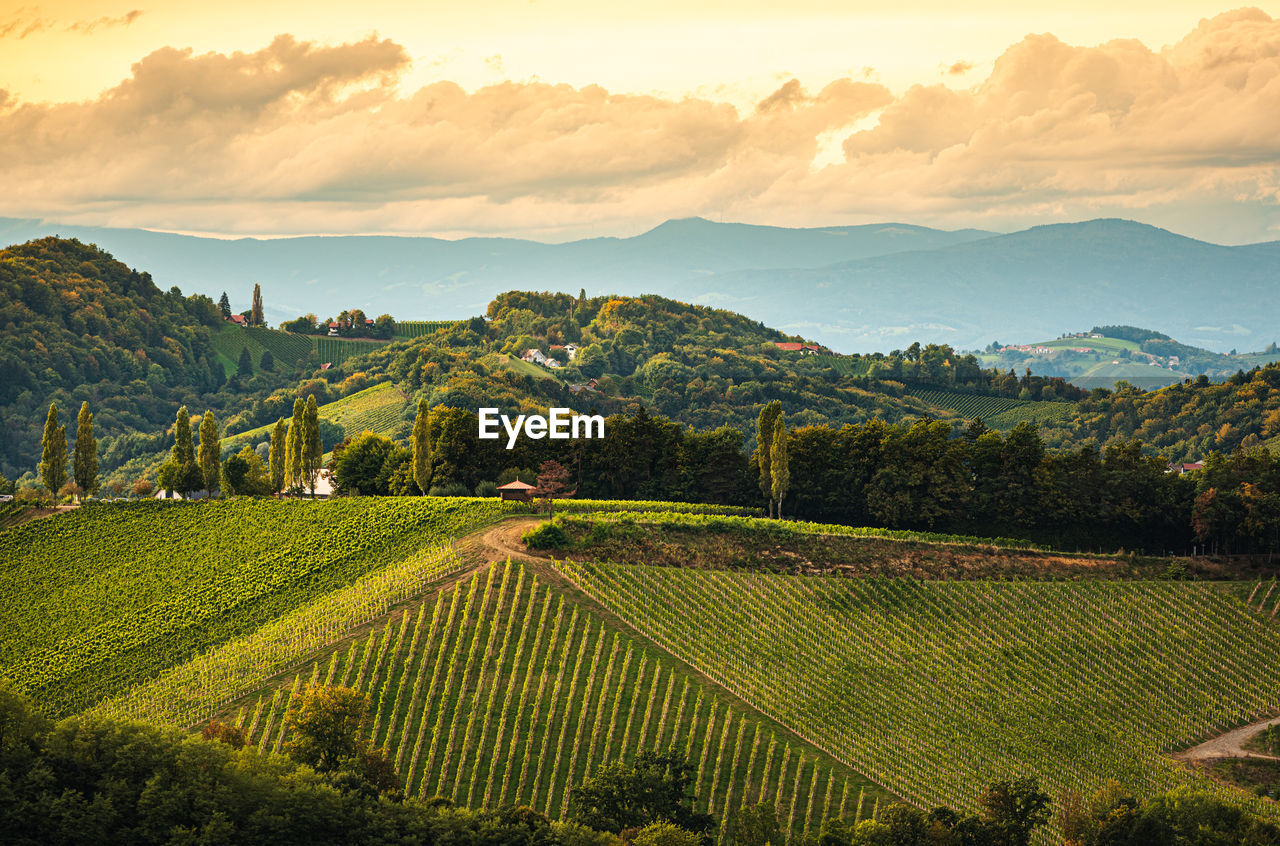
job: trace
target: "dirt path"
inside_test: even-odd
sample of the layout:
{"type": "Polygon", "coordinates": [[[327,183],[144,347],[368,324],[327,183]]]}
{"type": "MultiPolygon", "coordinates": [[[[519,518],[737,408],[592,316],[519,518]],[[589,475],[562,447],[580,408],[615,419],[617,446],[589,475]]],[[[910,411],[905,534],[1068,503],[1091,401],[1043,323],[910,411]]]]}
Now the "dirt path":
{"type": "Polygon", "coordinates": [[[1178,759],[1191,762],[1201,762],[1225,758],[1246,758],[1266,760],[1280,760],[1280,757],[1252,752],[1243,748],[1243,744],[1269,727],[1280,724],[1280,717],[1271,717],[1233,730],[1175,755],[1178,759]]]}

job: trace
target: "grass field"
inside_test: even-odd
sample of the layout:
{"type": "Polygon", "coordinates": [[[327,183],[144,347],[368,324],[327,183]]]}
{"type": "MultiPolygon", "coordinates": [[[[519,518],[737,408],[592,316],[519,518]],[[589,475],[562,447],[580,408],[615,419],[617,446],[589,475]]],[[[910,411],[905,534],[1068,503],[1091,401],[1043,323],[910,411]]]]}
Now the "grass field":
{"type": "Polygon", "coordinates": [[[539,365],[529,362],[517,357],[501,354],[496,356],[496,361],[498,366],[518,374],[530,376],[536,379],[547,379],[555,381],[555,377],[551,371],[539,365]]]}
{"type": "Polygon", "coordinates": [[[565,564],[562,571],[622,619],[765,713],[794,728],[824,750],[919,806],[974,807],[975,787],[996,778],[1036,775],[1054,796],[1067,787],[1091,791],[1113,777],[1143,795],[1187,782],[1215,785],[1173,762],[1165,753],[1256,716],[1280,710],[1280,670],[1273,658],[1280,646],[1280,628],[1265,615],[1247,607],[1236,592],[1201,583],[1139,582],[930,582],[900,579],[844,579],[600,564],[565,564]]]}
{"type": "Polygon", "coordinates": [[[502,510],[497,500],[471,500],[354,498],[327,502],[236,500],[195,503],[140,502],[97,505],[3,530],[0,537],[0,673],[34,696],[49,713],[62,715],[88,707],[203,650],[239,636],[324,593],[495,517],[502,510]]]}
{"type": "Polygon", "coordinates": [[[526,804],[553,817],[565,816],[570,787],[608,761],[633,757],[639,750],[673,747],[686,751],[698,768],[695,791],[700,807],[722,820],[743,805],[765,800],[780,806],[780,822],[796,836],[813,832],[823,816],[867,814],[888,794],[796,736],[725,696],[662,651],[626,635],[598,613],[510,562],[486,567],[347,645],[299,669],[278,687],[244,704],[233,717],[260,750],[279,750],[286,740],[282,730],[291,698],[308,684],[340,684],[366,691],[373,706],[370,741],[389,750],[411,796],[443,795],[470,807],[526,804]]]}

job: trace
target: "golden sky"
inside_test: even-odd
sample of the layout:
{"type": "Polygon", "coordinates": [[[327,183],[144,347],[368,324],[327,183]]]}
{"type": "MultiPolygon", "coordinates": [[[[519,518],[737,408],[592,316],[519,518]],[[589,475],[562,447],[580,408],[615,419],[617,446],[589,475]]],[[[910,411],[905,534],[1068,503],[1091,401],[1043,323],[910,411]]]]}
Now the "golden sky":
{"type": "Polygon", "coordinates": [[[773,2],[436,2],[147,4],[43,1],[0,6],[0,179],[0,215],[231,235],[316,233],[506,234],[555,240],[599,234],[634,234],[671,217],[691,216],[799,226],[898,220],[935,226],[1005,228],[1101,216],[1127,216],[1226,244],[1280,238],[1280,22],[1280,2],[1239,9],[1200,2],[967,3],[961,15],[953,3],[773,2]]]}

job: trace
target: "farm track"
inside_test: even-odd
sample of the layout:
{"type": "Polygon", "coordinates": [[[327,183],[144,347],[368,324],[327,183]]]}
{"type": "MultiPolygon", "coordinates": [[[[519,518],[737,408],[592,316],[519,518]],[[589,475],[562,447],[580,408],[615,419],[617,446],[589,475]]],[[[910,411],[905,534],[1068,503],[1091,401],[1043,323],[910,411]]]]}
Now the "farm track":
{"type": "Polygon", "coordinates": [[[1271,717],[1234,729],[1191,748],[1175,754],[1174,758],[1188,762],[1201,763],[1223,759],[1248,759],[1280,761],[1280,757],[1252,752],[1244,748],[1243,744],[1266,729],[1280,724],[1280,717],[1271,717]]]}

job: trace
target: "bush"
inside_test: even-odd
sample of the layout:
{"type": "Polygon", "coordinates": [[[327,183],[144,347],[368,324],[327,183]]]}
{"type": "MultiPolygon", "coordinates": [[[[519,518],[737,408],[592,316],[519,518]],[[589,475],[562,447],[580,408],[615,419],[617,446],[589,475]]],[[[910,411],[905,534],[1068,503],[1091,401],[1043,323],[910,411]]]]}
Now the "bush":
{"type": "Polygon", "coordinates": [[[498,495],[498,487],[496,482],[487,481],[478,483],[475,494],[478,497],[493,497],[498,495]]]}
{"type": "Polygon", "coordinates": [[[522,539],[528,548],[535,549],[559,549],[565,547],[568,543],[568,537],[562,528],[554,523],[546,522],[535,528],[523,534],[522,539]]]}
{"type": "Polygon", "coordinates": [[[429,496],[438,497],[466,497],[472,495],[467,486],[461,483],[450,483],[442,485],[432,486],[428,493],[429,496]]]}

